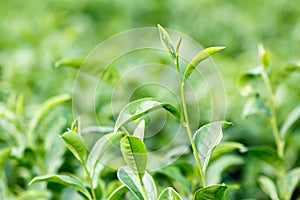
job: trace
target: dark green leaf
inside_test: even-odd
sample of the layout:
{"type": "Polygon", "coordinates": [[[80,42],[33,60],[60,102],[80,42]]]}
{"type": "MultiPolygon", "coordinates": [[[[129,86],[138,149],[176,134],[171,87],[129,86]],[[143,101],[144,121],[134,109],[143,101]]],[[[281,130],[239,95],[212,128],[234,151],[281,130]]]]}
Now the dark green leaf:
{"type": "Polygon", "coordinates": [[[129,103],[122,109],[116,121],[115,126],[115,133],[122,126],[131,121],[137,119],[143,115],[148,112],[162,107],[163,108],[167,110],[172,114],[179,119],[180,119],[180,113],[176,108],[171,105],[160,100],[155,98],[144,98],[129,103]]]}
{"type": "Polygon", "coordinates": [[[216,46],[214,47],[210,47],[203,50],[196,55],[188,65],[184,73],[184,79],[186,80],[191,74],[194,71],[198,64],[210,56],[224,49],[226,47],[220,46],[216,46]]]}
{"type": "Polygon", "coordinates": [[[38,182],[51,182],[61,184],[67,186],[72,187],[76,189],[86,196],[89,199],[91,199],[91,196],[89,192],[85,187],[79,180],[74,177],[66,175],[60,175],[52,174],[54,175],[49,174],[49,175],[40,176],[36,177],[31,181],[30,181],[29,185],[38,182]]]}
{"type": "Polygon", "coordinates": [[[162,42],[163,45],[169,54],[171,58],[175,61],[176,59],[176,54],[175,49],[173,43],[173,42],[170,37],[166,30],[160,25],[158,23],[158,29],[160,34],[160,38],[162,42]]]}
{"type": "Polygon", "coordinates": [[[210,158],[211,153],[214,147],[218,145],[223,137],[222,128],[225,122],[226,121],[217,121],[219,122],[214,122],[203,126],[195,132],[194,137],[193,139],[196,146],[197,153],[199,157],[202,167],[203,172],[205,172],[210,158]]]}
{"type": "Polygon", "coordinates": [[[84,161],[87,155],[87,148],[82,137],[79,132],[67,131],[69,132],[65,132],[61,137],[65,143],[68,148],[78,160],[82,163],[84,163],[84,161]]]}
{"type": "Polygon", "coordinates": [[[211,161],[214,160],[220,156],[229,152],[236,150],[241,150],[245,148],[246,147],[242,144],[237,142],[224,142],[222,143],[221,143],[215,147],[212,153],[211,157],[211,161]]]}
{"type": "Polygon", "coordinates": [[[266,147],[250,147],[252,148],[248,148],[246,152],[250,155],[254,156],[254,157],[258,158],[272,166],[276,171],[280,173],[285,170],[285,165],[282,159],[279,158],[277,154],[273,149],[266,147]]]}
{"type": "Polygon", "coordinates": [[[265,176],[261,176],[258,178],[258,182],[259,184],[261,189],[270,197],[271,197],[272,200],[279,200],[278,194],[277,193],[277,189],[275,184],[272,179],[269,178],[265,176]]]}
{"type": "Polygon", "coordinates": [[[194,200],[225,200],[227,199],[226,194],[227,186],[223,184],[217,184],[219,185],[214,185],[203,188],[200,189],[196,191],[194,196],[194,200]]]}
{"type": "Polygon", "coordinates": [[[125,137],[121,139],[120,144],[121,151],[124,159],[133,172],[137,175],[141,181],[142,183],[142,179],[144,175],[146,169],[147,163],[148,158],[147,151],[145,144],[139,138],[135,136],[125,136],[125,137]]]}
{"type": "Polygon", "coordinates": [[[171,187],[167,187],[169,188],[164,189],[160,195],[158,199],[159,200],[180,200],[182,199],[178,193],[171,187]]]}

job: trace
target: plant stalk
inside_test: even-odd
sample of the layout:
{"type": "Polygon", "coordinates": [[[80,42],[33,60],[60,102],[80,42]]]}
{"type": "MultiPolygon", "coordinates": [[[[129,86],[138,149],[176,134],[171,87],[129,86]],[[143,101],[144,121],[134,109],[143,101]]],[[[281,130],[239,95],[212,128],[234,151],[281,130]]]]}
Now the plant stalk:
{"type": "Polygon", "coordinates": [[[186,103],[185,94],[185,86],[184,88],[185,83],[182,79],[180,75],[179,65],[178,58],[178,56],[175,63],[176,66],[180,87],[181,101],[183,113],[183,119],[181,122],[182,124],[185,128],[191,145],[193,153],[198,169],[200,175],[201,181],[203,187],[206,187],[206,183],[204,175],[202,169],[201,163],[197,154],[197,152],[195,144],[193,140],[193,136],[191,132],[188,114],[188,111],[186,103]]]}
{"type": "Polygon", "coordinates": [[[90,185],[92,196],[92,200],[96,200],[96,197],[93,185],[93,181],[89,172],[85,163],[84,162],[82,163],[85,171],[88,177],[88,180],[90,185]]]}
{"type": "Polygon", "coordinates": [[[277,153],[280,158],[283,158],[284,154],[284,140],[281,138],[278,127],[275,105],[275,100],[269,77],[265,70],[263,70],[262,75],[264,81],[267,87],[267,88],[269,95],[269,105],[271,114],[270,121],[271,126],[277,149],[277,153]]]}

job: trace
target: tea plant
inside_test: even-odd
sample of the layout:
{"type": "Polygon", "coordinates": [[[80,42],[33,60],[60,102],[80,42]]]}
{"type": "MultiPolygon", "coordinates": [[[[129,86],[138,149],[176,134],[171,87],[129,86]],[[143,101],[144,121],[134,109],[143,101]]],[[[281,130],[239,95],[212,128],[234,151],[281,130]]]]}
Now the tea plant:
{"type": "MultiPolygon", "coordinates": [[[[90,200],[105,198],[112,200],[117,199],[161,200],[166,199],[188,199],[192,198],[196,200],[209,199],[227,199],[226,195],[229,185],[224,184],[219,184],[220,177],[214,177],[215,183],[211,183],[207,184],[207,180],[210,180],[206,173],[210,174],[214,173],[220,175],[224,169],[234,165],[241,164],[241,160],[234,158],[229,159],[233,163],[220,164],[219,157],[225,153],[242,147],[237,143],[225,143],[219,145],[223,136],[222,127],[231,123],[224,121],[213,122],[200,127],[194,134],[190,128],[189,113],[187,108],[185,92],[185,83],[198,64],[210,56],[225,48],[223,47],[210,47],[197,54],[186,67],[183,72],[180,71],[179,58],[180,39],[175,47],[168,33],[162,26],[158,25],[159,34],[163,45],[166,49],[172,60],[176,69],[178,77],[178,83],[180,87],[181,105],[180,109],[160,99],[150,97],[138,99],[127,104],[120,112],[111,133],[107,133],[97,141],[89,154],[83,137],[81,131],[79,120],[74,122],[70,130],[64,133],[61,137],[68,148],[79,162],[84,170],[85,175],[81,176],[77,174],[69,175],[51,174],[35,177],[30,184],[43,181],[58,183],[77,189],[81,195],[90,200]],[[158,189],[152,176],[147,171],[148,155],[146,146],[144,141],[145,122],[143,116],[148,113],[158,109],[164,109],[173,115],[185,129],[192,149],[192,153],[196,163],[198,173],[194,174],[198,177],[194,188],[189,188],[188,183],[184,186],[189,193],[182,197],[173,187],[169,186],[163,189],[159,196],[157,193],[158,189]],[[102,157],[109,152],[109,149],[116,146],[120,151],[127,166],[119,168],[117,172],[117,176],[120,182],[113,187],[113,191],[108,194],[104,183],[99,176],[105,167],[101,162],[102,157]],[[126,125],[133,121],[139,120],[137,127],[132,133],[127,130],[126,125]],[[210,166],[213,173],[207,173],[210,166]],[[218,167],[212,163],[218,162],[218,167]]],[[[160,173],[170,176],[178,180],[182,180],[183,185],[186,181],[177,168],[167,167],[160,171],[160,173]]],[[[192,172],[194,167],[191,166],[192,172]]]]}
{"type": "Polygon", "coordinates": [[[281,125],[278,121],[278,114],[279,112],[276,107],[276,101],[275,94],[280,85],[285,83],[285,79],[295,73],[299,72],[299,67],[298,63],[290,64],[280,68],[271,67],[270,62],[269,53],[265,51],[262,45],[260,45],[259,49],[261,60],[261,65],[250,72],[242,75],[239,79],[239,86],[243,95],[247,96],[248,100],[244,108],[243,115],[245,117],[262,112],[268,119],[271,130],[276,146],[275,151],[267,146],[249,147],[246,152],[250,155],[254,156],[269,164],[273,168],[274,172],[262,170],[263,175],[259,176],[257,181],[262,190],[272,199],[288,200],[292,198],[293,193],[299,182],[300,178],[300,168],[298,167],[294,168],[293,164],[295,160],[288,158],[286,151],[286,144],[288,136],[292,130],[292,126],[299,120],[300,114],[299,105],[295,108],[286,116],[279,116],[284,119],[281,125]]]}

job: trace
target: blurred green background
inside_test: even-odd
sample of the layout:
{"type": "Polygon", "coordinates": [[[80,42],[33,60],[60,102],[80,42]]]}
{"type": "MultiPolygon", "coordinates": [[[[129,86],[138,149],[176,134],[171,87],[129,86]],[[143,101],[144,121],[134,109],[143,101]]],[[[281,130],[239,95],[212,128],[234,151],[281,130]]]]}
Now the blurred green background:
{"type": "MultiPolygon", "coordinates": [[[[185,1],[177,0],[170,1],[166,0],[122,0],[80,1],[66,0],[62,1],[54,0],[41,1],[37,0],[25,0],[21,1],[13,0],[0,0],[0,99],[2,103],[9,101],[11,95],[23,94],[25,105],[40,104],[48,98],[63,93],[72,93],[73,86],[76,76],[76,70],[71,68],[55,68],[54,63],[62,58],[69,57],[84,57],[99,43],[113,35],[129,29],[144,27],[154,27],[158,24],[171,29],[187,34],[204,47],[219,45],[226,45],[226,50],[214,57],[214,61],[217,65],[223,79],[226,91],[227,119],[236,125],[229,129],[225,139],[243,142],[246,146],[265,144],[273,146],[273,139],[269,133],[271,128],[267,126],[266,120],[262,115],[245,119],[240,118],[244,104],[246,100],[240,95],[236,84],[237,76],[260,63],[256,45],[262,43],[271,53],[271,67],[279,67],[289,62],[300,61],[300,1],[296,0],[253,0],[249,1],[235,0],[224,1],[218,0],[189,0],[185,1]]],[[[300,84],[299,75],[288,81],[286,87],[277,95],[278,101],[279,123],[283,121],[285,117],[300,102],[300,84]]],[[[300,137],[299,139],[299,125],[294,128],[297,134],[293,134],[290,140],[293,145],[291,152],[299,156],[300,137]]],[[[253,190],[244,193],[245,197],[250,197],[253,190]]],[[[299,165],[299,159],[295,159],[296,165],[299,165]]],[[[69,122],[72,114],[67,114],[69,122]]],[[[248,179],[250,185],[255,184],[248,179]]],[[[240,175],[247,179],[247,175],[240,175]]],[[[71,108],[67,110],[71,113],[71,108]]],[[[204,119],[203,123],[209,119],[204,119]]]]}

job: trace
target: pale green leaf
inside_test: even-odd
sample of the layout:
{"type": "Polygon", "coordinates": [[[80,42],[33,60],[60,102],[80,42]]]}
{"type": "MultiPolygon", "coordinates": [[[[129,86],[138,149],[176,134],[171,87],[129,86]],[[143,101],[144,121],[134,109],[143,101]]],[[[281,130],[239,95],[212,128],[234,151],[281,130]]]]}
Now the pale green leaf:
{"type": "Polygon", "coordinates": [[[258,182],[261,189],[270,197],[271,197],[272,200],[279,200],[278,194],[277,193],[277,189],[275,184],[272,179],[271,179],[268,177],[264,176],[260,176],[258,179],[258,182]]]}
{"type": "Polygon", "coordinates": [[[145,125],[145,120],[141,120],[141,121],[136,128],[133,134],[135,136],[139,138],[143,141],[144,137],[145,125]]]}
{"type": "Polygon", "coordinates": [[[2,173],[2,172],[5,162],[10,155],[12,150],[12,148],[10,147],[5,147],[7,148],[0,149],[0,178],[2,173]]]}
{"type": "Polygon", "coordinates": [[[67,186],[72,187],[76,189],[83,194],[89,199],[91,199],[91,196],[89,192],[85,187],[79,180],[74,177],[66,175],[61,175],[51,174],[47,174],[49,175],[45,175],[36,177],[31,181],[30,181],[29,185],[38,182],[51,182],[61,184],[67,186]]]}
{"type": "Polygon", "coordinates": [[[265,51],[264,47],[261,43],[260,45],[259,43],[258,48],[261,59],[261,62],[266,69],[269,68],[270,61],[270,57],[269,52],[265,51]]]}
{"type": "Polygon", "coordinates": [[[178,193],[171,187],[167,187],[169,188],[164,189],[160,195],[158,199],[159,200],[180,200],[182,199],[178,193]]]}
{"type": "Polygon", "coordinates": [[[288,172],[285,177],[285,180],[287,191],[286,199],[291,199],[292,196],[294,191],[299,183],[300,181],[300,167],[293,169],[288,172]]]}
{"type": "Polygon", "coordinates": [[[81,133],[70,131],[66,132],[61,136],[61,137],[70,151],[71,151],[76,158],[77,159],[82,163],[84,163],[84,161],[87,155],[87,148],[84,142],[84,140],[80,134],[81,133]]]}
{"type": "Polygon", "coordinates": [[[49,191],[41,190],[29,190],[27,191],[26,191],[22,193],[16,198],[14,199],[17,200],[46,200],[51,199],[51,193],[49,191]]]}
{"type": "Polygon", "coordinates": [[[120,140],[120,146],[123,157],[127,164],[136,175],[138,175],[139,178],[142,182],[142,179],[144,175],[146,169],[147,163],[148,158],[147,151],[145,144],[139,138],[135,136],[126,136],[120,140]]]}
{"type": "Polygon", "coordinates": [[[214,122],[203,126],[195,132],[193,140],[196,146],[197,154],[200,160],[203,172],[205,173],[210,157],[213,148],[219,144],[223,136],[222,130],[223,124],[224,126],[225,121],[217,121],[219,122],[214,122]]]}
{"type": "Polygon", "coordinates": [[[291,111],[291,112],[286,118],[280,130],[280,134],[282,138],[286,138],[285,137],[289,130],[292,126],[294,124],[299,120],[300,116],[300,106],[297,107],[291,111]]]}
{"type": "Polygon", "coordinates": [[[241,95],[246,96],[252,96],[257,94],[259,90],[259,89],[263,83],[261,73],[261,69],[257,68],[256,67],[253,71],[240,75],[237,81],[237,85],[240,91],[241,95]]]}
{"type": "Polygon", "coordinates": [[[180,113],[176,108],[171,105],[160,100],[155,98],[144,98],[129,103],[120,112],[115,124],[115,133],[122,126],[131,121],[137,119],[146,113],[159,108],[163,108],[170,112],[172,114],[179,119],[180,119],[180,113]]]}
{"type": "Polygon", "coordinates": [[[262,113],[269,117],[271,116],[270,111],[268,108],[258,95],[256,95],[249,97],[249,98],[245,105],[242,113],[242,117],[245,118],[246,118],[252,115],[262,113]]]}
{"type": "Polygon", "coordinates": [[[83,63],[85,59],[86,58],[64,58],[54,63],[54,65],[56,68],[63,67],[70,67],[74,68],[79,69],[83,63]]]}
{"type": "Polygon", "coordinates": [[[227,153],[235,150],[239,150],[241,151],[246,147],[242,144],[237,142],[223,142],[221,143],[215,147],[212,153],[211,157],[211,161],[214,160],[220,156],[227,153]]]}
{"type": "Polygon", "coordinates": [[[160,25],[158,23],[158,29],[160,34],[160,38],[163,45],[169,54],[171,58],[175,61],[176,59],[176,54],[172,39],[170,37],[166,30],[160,25]]]}
{"type": "Polygon", "coordinates": [[[117,188],[109,195],[108,200],[119,200],[124,198],[123,196],[126,191],[128,190],[126,186],[124,185],[122,185],[117,188]]]}
{"type": "Polygon", "coordinates": [[[200,189],[195,192],[194,196],[194,200],[227,200],[226,192],[227,188],[227,186],[223,184],[216,184],[218,185],[213,185],[203,188],[200,189]]]}
{"type": "Polygon", "coordinates": [[[191,74],[194,71],[198,64],[210,56],[224,49],[226,47],[220,46],[216,46],[214,47],[210,47],[203,50],[196,55],[188,65],[184,73],[184,79],[186,80],[191,74]]]}

